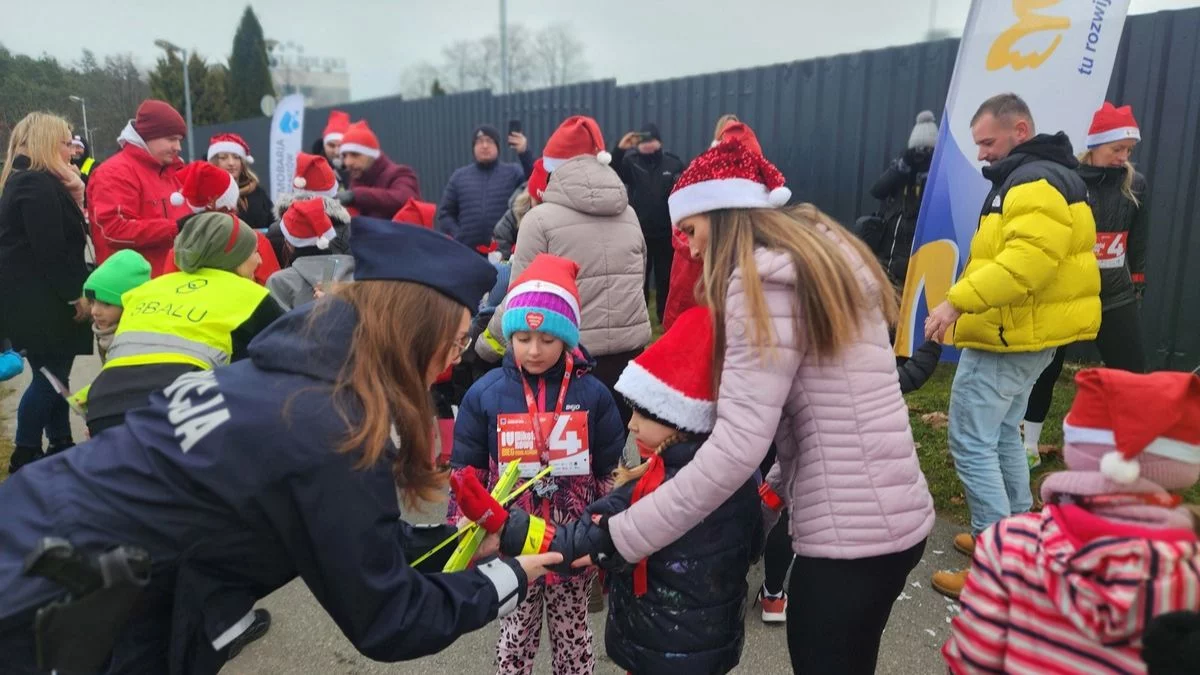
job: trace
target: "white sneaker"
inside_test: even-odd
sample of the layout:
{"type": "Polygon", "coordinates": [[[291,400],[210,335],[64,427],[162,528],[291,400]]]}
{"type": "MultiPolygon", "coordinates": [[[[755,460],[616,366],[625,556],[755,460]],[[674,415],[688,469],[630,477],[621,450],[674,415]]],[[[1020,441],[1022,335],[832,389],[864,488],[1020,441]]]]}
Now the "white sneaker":
{"type": "Polygon", "coordinates": [[[785,623],[788,600],[786,592],[777,597],[772,597],[767,595],[760,589],[758,600],[761,604],[762,618],[763,623],[785,623]]]}

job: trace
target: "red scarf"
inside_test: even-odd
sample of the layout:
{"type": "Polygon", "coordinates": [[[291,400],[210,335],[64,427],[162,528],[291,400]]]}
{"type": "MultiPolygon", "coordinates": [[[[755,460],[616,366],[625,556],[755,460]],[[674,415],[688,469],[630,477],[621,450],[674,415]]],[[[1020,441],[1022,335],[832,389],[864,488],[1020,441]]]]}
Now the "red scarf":
{"type": "MultiPolygon", "coordinates": [[[[635,504],[642,498],[657,489],[665,480],[665,464],[660,454],[646,449],[639,443],[639,452],[643,459],[649,459],[648,467],[646,471],[639,479],[633,490],[631,504],[635,504]]],[[[648,587],[648,558],[644,558],[635,565],[633,575],[634,593],[635,597],[640,597],[646,594],[648,587]]]]}

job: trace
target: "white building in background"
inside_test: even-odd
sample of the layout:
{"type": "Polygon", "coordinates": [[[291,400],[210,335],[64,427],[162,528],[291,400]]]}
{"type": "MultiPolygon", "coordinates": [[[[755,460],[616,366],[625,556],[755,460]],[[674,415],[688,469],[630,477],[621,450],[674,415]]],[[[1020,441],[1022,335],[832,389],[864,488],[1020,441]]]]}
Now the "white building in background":
{"type": "Polygon", "coordinates": [[[280,97],[294,93],[303,93],[308,107],[324,107],[342,104],[351,101],[350,80],[344,59],[305,56],[303,47],[290,42],[282,43],[267,39],[271,74],[276,93],[280,97]]]}

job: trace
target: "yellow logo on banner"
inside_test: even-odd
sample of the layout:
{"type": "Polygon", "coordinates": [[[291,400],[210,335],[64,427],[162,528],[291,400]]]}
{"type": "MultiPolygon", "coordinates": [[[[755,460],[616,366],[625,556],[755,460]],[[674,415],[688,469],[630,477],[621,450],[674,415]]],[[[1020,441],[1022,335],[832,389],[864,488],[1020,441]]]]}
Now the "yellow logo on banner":
{"type": "Polygon", "coordinates": [[[1060,4],[1061,0],[1013,0],[1012,5],[1017,22],[999,35],[990,48],[986,61],[986,68],[991,72],[1008,66],[1015,70],[1040,67],[1054,52],[1062,41],[1062,34],[1056,35],[1048,48],[1040,52],[1034,51],[1024,55],[1015,48],[1016,43],[1032,34],[1045,31],[1064,31],[1072,25],[1067,17],[1042,15],[1035,11],[1060,4]]]}
{"type": "Polygon", "coordinates": [[[922,288],[929,311],[943,302],[954,280],[958,262],[958,246],[952,241],[943,239],[928,242],[915,251],[910,259],[906,282],[902,295],[900,313],[901,319],[898,323],[895,347],[897,355],[908,357],[912,354],[916,336],[923,340],[923,327],[914,327],[917,304],[922,288]]]}

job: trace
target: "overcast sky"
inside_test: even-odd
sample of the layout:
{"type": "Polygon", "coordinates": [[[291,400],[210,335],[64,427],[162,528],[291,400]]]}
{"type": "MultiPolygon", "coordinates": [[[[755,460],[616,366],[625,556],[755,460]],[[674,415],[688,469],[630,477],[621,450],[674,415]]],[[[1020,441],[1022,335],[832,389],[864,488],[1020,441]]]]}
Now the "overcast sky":
{"type": "MultiPolygon", "coordinates": [[[[568,22],[583,43],[593,79],[614,77],[623,84],[767,64],[921,41],[929,27],[932,0],[741,0],[737,2],[702,0],[605,0],[584,3],[573,0],[509,0],[509,21],[535,29],[557,21],[568,22]]],[[[252,0],[267,38],[303,44],[306,56],[345,58],[354,100],[397,94],[403,69],[420,60],[440,61],[441,48],[455,40],[481,37],[497,30],[498,0],[252,0]]],[[[0,27],[0,44],[17,53],[51,55],[65,62],[75,62],[85,46],[100,56],[131,51],[142,68],[149,68],[160,53],[152,44],[158,37],[192,49],[211,60],[226,60],[246,0],[112,0],[6,0],[0,27]]],[[[959,35],[965,22],[969,0],[937,0],[936,27],[959,35]]],[[[1200,5],[1200,0],[1131,0],[1131,13],[1142,13],[1200,5]]]]}

